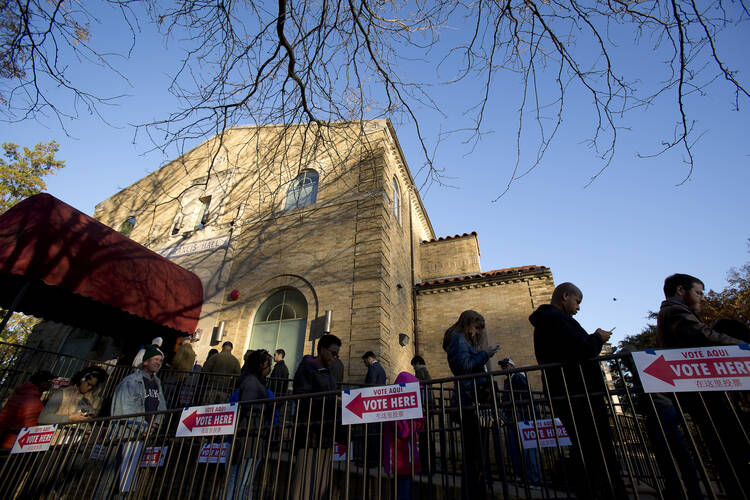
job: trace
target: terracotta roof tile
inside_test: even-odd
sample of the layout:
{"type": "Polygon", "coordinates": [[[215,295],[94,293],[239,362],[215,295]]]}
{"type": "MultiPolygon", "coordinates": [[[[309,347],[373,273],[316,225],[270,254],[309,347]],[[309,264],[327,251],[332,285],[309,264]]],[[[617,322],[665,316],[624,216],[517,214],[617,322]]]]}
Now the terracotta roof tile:
{"type": "Polygon", "coordinates": [[[424,244],[427,243],[431,243],[440,241],[444,241],[461,238],[472,236],[477,237],[477,231],[473,231],[469,233],[458,234],[451,236],[440,237],[435,239],[425,240],[420,243],[424,244]]]}
{"type": "Polygon", "coordinates": [[[415,284],[417,288],[435,285],[456,283],[481,280],[481,279],[494,277],[505,276],[529,272],[550,270],[545,266],[528,265],[530,266],[523,266],[506,268],[488,271],[477,274],[471,275],[454,277],[425,281],[415,284]]]}

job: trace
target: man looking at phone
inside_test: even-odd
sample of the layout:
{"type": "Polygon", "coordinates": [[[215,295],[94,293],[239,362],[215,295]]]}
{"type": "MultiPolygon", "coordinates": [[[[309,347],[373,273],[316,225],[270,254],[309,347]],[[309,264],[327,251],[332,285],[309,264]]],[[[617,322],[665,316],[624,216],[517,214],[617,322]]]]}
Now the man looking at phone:
{"type": "Polygon", "coordinates": [[[620,467],[614,451],[606,404],[602,396],[606,391],[603,375],[598,361],[587,361],[600,354],[603,344],[611,337],[611,332],[599,328],[592,334],[588,334],[573,317],[579,310],[583,297],[581,290],[572,283],[567,282],[556,286],[549,304],[542,305],[528,318],[534,327],[534,348],[538,364],[563,363],[563,367],[557,366],[544,370],[544,383],[551,399],[555,415],[561,419],[572,442],[572,463],[567,474],[575,478],[577,498],[628,498],[620,476],[620,467]]]}

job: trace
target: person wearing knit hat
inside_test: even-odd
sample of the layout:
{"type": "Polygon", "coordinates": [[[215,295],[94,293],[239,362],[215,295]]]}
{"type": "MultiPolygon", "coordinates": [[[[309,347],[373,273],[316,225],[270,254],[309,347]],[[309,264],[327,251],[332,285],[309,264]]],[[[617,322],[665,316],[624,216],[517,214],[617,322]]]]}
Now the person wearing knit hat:
{"type": "MultiPolygon", "coordinates": [[[[144,356],[146,346],[145,346],[139,350],[133,360],[132,366],[138,369],[143,361],[143,354],[144,356]]],[[[156,337],[152,339],[151,344],[158,347],[162,346],[163,341],[162,337],[156,337]]]]}
{"type": "MultiPolygon", "coordinates": [[[[121,383],[116,387],[112,402],[111,411],[111,416],[160,411],[167,409],[161,382],[156,374],[160,369],[165,356],[158,346],[152,344],[145,347],[142,361],[138,370],[123,379],[121,383]]],[[[142,417],[136,420],[147,427],[146,419],[142,417]]]]}

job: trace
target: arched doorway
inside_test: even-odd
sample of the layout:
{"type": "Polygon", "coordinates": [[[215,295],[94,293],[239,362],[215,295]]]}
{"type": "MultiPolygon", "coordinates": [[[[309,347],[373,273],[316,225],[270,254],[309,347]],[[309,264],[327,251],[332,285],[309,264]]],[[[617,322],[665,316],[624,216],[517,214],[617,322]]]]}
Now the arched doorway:
{"type": "Polygon", "coordinates": [[[307,301],[299,290],[292,288],[284,288],[274,293],[263,302],[256,313],[253,325],[248,350],[265,349],[271,353],[280,348],[286,351],[285,361],[292,377],[302,357],[306,331],[307,301]]]}

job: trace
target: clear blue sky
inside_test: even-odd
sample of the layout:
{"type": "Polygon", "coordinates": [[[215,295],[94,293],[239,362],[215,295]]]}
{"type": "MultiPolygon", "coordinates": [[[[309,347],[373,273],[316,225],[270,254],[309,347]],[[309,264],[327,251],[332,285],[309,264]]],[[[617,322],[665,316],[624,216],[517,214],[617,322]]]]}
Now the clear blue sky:
{"type": "MultiPolygon", "coordinates": [[[[613,341],[642,330],[648,311],[659,309],[663,278],[674,272],[687,272],[703,279],[709,289],[723,289],[727,270],[750,260],[747,241],[750,236],[747,195],[750,175],[747,99],[739,112],[731,111],[731,94],[721,80],[712,85],[704,97],[693,96],[689,102],[697,130],[706,132],[694,148],[696,168],[689,182],[676,186],[687,173],[681,149],[650,159],[636,159],[636,153],[652,153],[670,132],[675,120],[669,94],[655,107],[628,115],[613,163],[597,181],[583,188],[602,164],[583,142],[591,133],[588,97],[572,92],[562,129],[539,167],[519,181],[497,203],[492,201],[504,190],[515,160],[515,131],[518,87],[504,80],[497,82],[487,114],[486,128],[495,132],[485,136],[470,155],[458,136],[447,140],[438,147],[436,161],[452,188],[433,184],[422,196],[438,236],[478,231],[483,270],[535,264],[551,267],[556,282],[573,281],[585,292],[578,319],[586,329],[617,327],[613,341]]],[[[1,140],[28,146],[55,138],[61,145],[58,157],[68,165],[47,183],[50,193],[91,215],[96,204],[152,171],[177,154],[147,153],[152,144],[144,136],[135,137],[131,125],[161,118],[177,104],[165,91],[177,61],[155,34],[141,33],[131,59],[114,59],[121,72],[129,77],[131,87],[93,68],[70,61],[75,76],[103,92],[130,94],[114,106],[103,109],[111,127],[81,109],[80,118],[64,122],[71,136],[66,136],[54,118],[2,126],[1,140]]],[[[465,96],[477,92],[476,82],[452,90],[435,89],[433,95],[449,115],[441,123],[425,110],[417,110],[426,121],[428,140],[432,141],[439,128],[448,129],[466,108],[465,96]]],[[[750,61],[742,52],[750,43],[749,33],[733,33],[727,59],[746,82],[750,61]]],[[[104,15],[102,25],[92,27],[92,36],[120,51],[128,32],[104,15]]],[[[423,163],[411,125],[396,123],[398,136],[413,172],[423,163]]],[[[635,52],[624,57],[636,68],[642,54],[635,52]]]]}

